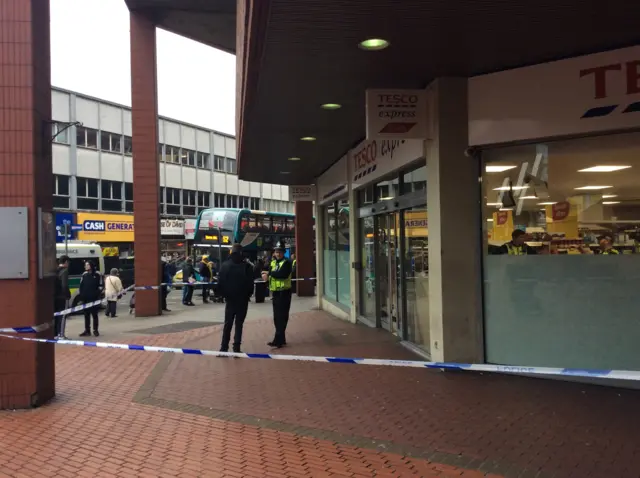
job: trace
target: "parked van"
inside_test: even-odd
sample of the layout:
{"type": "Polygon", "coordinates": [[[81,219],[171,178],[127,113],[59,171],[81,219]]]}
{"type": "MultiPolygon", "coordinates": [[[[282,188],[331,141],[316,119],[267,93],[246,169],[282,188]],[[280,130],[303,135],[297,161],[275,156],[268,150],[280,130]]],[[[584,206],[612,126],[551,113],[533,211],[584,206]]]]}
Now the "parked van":
{"type": "Polygon", "coordinates": [[[68,250],[65,253],[65,245],[60,243],[56,244],[56,254],[58,258],[66,254],[69,256],[69,287],[71,291],[71,306],[77,306],[79,301],[78,292],[81,277],[84,272],[84,265],[85,261],[90,260],[96,265],[98,271],[101,275],[105,275],[105,267],[103,254],[100,244],[92,243],[70,241],[67,246],[68,250]]]}

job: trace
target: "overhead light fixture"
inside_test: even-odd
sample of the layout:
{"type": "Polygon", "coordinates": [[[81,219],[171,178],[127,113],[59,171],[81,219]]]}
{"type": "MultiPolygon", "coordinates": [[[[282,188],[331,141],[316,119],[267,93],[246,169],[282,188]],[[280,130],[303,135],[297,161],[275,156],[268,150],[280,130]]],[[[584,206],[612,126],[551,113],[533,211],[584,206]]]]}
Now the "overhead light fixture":
{"type": "Polygon", "coordinates": [[[542,206],[551,205],[557,204],[557,202],[541,202],[536,205],[542,206]]]}
{"type": "Polygon", "coordinates": [[[363,41],[359,43],[359,47],[364,50],[371,51],[377,51],[382,50],[386,48],[390,45],[389,41],[383,39],[377,38],[368,39],[363,41]]]}
{"type": "Polygon", "coordinates": [[[303,136],[305,137],[301,137],[300,140],[303,141],[309,142],[316,141],[316,137],[310,136],[303,136]]]}
{"type": "Polygon", "coordinates": [[[291,173],[288,171],[281,171],[280,174],[286,175],[291,173]]]}
{"type": "Polygon", "coordinates": [[[540,199],[536,196],[523,196],[518,199],[540,199]]]}
{"type": "Polygon", "coordinates": [[[302,159],[299,157],[289,157],[288,160],[291,161],[299,161],[302,159]]]}
{"type": "Polygon", "coordinates": [[[575,188],[577,190],[598,190],[605,189],[613,187],[614,186],[608,186],[610,185],[604,186],[593,185],[590,185],[586,186],[575,188]]]}
{"type": "Polygon", "coordinates": [[[604,205],[609,205],[618,204],[621,202],[619,201],[605,201],[601,203],[604,205]]]}
{"type": "Polygon", "coordinates": [[[526,189],[530,186],[526,185],[523,185],[525,186],[511,186],[513,187],[507,186],[503,186],[496,188],[492,189],[495,191],[500,191],[519,190],[526,189]]]}
{"type": "Polygon", "coordinates": [[[342,105],[335,103],[326,103],[321,105],[321,108],[327,110],[336,110],[341,108],[342,106],[342,105]]]}
{"type": "Polygon", "coordinates": [[[604,199],[613,198],[617,197],[617,195],[613,194],[611,195],[602,195],[603,200],[604,199]]]}
{"type": "Polygon", "coordinates": [[[497,202],[493,203],[487,203],[487,206],[502,207],[502,203],[500,202],[497,202]]]}
{"type": "Polygon", "coordinates": [[[514,169],[518,166],[510,165],[487,165],[484,170],[488,173],[498,173],[513,169],[514,169]]]}
{"type": "Polygon", "coordinates": [[[625,165],[621,165],[617,166],[613,165],[599,165],[579,170],[577,172],[613,172],[625,169],[631,168],[631,166],[625,165]]]}
{"type": "Polygon", "coordinates": [[[493,222],[493,218],[489,218],[488,217],[487,222],[493,222]]]}
{"type": "Polygon", "coordinates": [[[500,211],[511,211],[514,209],[511,207],[507,207],[509,208],[500,208],[500,211]]]}
{"type": "Polygon", "coordinates": [[[383,197],[379,198],[380,201],[384,201],[389,200],[394,198],[391,196],[388,197],[383,197]]]}

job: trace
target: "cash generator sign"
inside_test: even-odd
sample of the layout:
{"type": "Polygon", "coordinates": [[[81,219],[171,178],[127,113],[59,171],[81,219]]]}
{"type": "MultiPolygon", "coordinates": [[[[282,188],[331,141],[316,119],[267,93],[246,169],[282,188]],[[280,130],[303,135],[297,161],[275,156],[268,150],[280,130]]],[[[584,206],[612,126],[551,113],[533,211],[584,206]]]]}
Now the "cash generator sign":
{"type": "Polygon", "coordinates": [[[78,233],[78,239],[83,240],[90,240],[108,242],[134,242],[134,220],[133,216],[125,215],[110,215],[88,214],[77,213],[77,220],[78,224],[82,225],[82,231],[78,233]]]}

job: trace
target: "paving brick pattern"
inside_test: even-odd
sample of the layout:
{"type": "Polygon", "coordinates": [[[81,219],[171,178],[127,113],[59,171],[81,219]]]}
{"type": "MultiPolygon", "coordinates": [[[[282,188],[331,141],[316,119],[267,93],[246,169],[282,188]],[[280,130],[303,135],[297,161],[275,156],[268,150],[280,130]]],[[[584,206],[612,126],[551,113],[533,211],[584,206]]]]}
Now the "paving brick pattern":
{"type": "MultiPolygon", "coordinates": [[[[146,405],[141,397],[156,395],[149,385],[177,372],[182,378],[172,386],[158,385],[165,394],[178,387],[184,388],[199,400],[212,389],[228,387],[230,391],[244,381],[267,400],[281,395],[272,390],[285,382],[269,382],[262,379],[273,375],[268,362],[261,362],[266,368],[264,374],[254,369],[252,374],[225,374],[225,381],[197,361],[218,362],[220,367],[240,373],[241,360],[194,357],[194,361],[180,362],[184,368],[181,375],[169,355],[116,350],[92,349],[59,346],[57,350],[57,398],[47,406],[34,410],[0,412],[0,477],[65,477],[122,477],[250,477],[414,477],[491,476],[484,472],[376,449],[312,436],[311,430],[301,427],[301,432],[277,430],[270,421],[268,426],[208,416],[198,407],[185,402],[175,402],[174,407],[146,405]]],[[[171,334],[137,338],[134,342],[149,345],[179,345],[183,343],[216,343],[219,335],[219,326],[171,334]]],[[[346,373],[339,367],[316,369],[326,388],[347,388],[355,368],[346,373]]],[[[308,350],[328,352],[332,347],[324,345],[321,337],[309,332],[308,350]]],[[[268,321],[248,327],[254,340],[262,340],[269,329],[268,321]]],[[[290,399],[309,390],[299,385],[286,387],[290,399]]],[[[306,396],[308,409],[324,402],[324,395],[306,396]]],[[[292,321],[292,331],[301,326],[313,325],[304,315],[292,321]]],[[[279,374],[293,373],[291,383],[298,379],[297,364],[291,364],[291,372],[280,368],[279,374]]],[[[334,322],[317,313],[311,316],[326,324],[334,322]]],[[[382,410],[370,409],[366,414],[370,421],[382,410]]],[[[272,409],[289,408],[285,402],[272,404],[272,409]]],[[[243,408],[244,412],[265,413],[265,407],[251,411],[243,408]]],[[[334,411],[344,418],[345,409],[339,408],[334,411]]],[[[298,397],[290,405],[297,406],[303,403],[298,397]]],[[[376,340],[365,346],[374,351],[376,340]]],[[[314,382],[313,376],[306,376],[306,382],[314,382]]],[[[290,340],[304,336],[293,333],[290,340]]],[[[321,405],[326,414],[334,413],[321,405]]],[[[300,417],[304,419],[305,411],[299,410],[300,417]]],[[[226,394],[215,393],[216,399],[226,394]]],[[[155,399],[166,405],[167,400],[155,399]]]]}

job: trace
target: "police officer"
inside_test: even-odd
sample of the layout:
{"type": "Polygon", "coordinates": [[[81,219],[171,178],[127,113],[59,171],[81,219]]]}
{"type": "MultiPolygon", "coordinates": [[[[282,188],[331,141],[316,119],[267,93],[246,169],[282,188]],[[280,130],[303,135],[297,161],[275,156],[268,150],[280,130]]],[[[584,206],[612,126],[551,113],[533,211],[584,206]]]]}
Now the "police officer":
{"type": "Polygon", "coordinates": [[[512,233],[512,241],[504,244],[499,248],[498,254],[513,255],[534,255],[537,253],[535,249],[526,244],[527,236],[526,232],[520,229],[515,229],[512,233]]]}
{"type": "Polygon", "coordinates": [[[284,253],[285,247],[283,243],[278,243],[274,251],[274,255],[269,268],[268,272],[263,272],[262,276],[263,280],[268,281],[269,287],[273,297],[273,308],[275,331],[274,339],[267,344],[273,347],[280,348],[286,345],[286,328],[288,323],[292,294],[292,263],[284,257],[284,253]]]}

